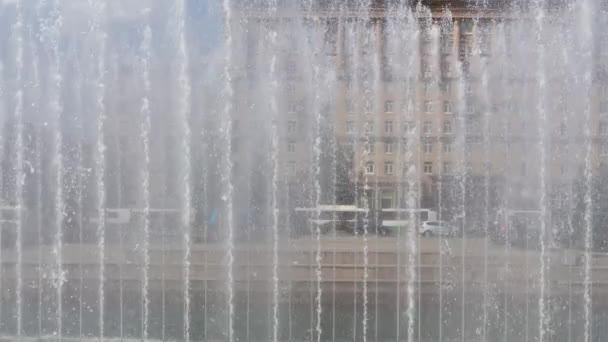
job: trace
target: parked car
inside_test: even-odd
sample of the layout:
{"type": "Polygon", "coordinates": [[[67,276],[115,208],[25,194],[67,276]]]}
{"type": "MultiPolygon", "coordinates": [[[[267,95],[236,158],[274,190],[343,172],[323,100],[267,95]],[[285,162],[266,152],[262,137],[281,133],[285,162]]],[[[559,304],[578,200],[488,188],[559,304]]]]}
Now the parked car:
{"type": "Polygon", "coordinates": [[[447,222],[443,221],[425,221],[422,225],[420,230],[420,234],[426,237],[439,236],[452,236],[456,234],[456,229],[451,225],[447,222]]]}

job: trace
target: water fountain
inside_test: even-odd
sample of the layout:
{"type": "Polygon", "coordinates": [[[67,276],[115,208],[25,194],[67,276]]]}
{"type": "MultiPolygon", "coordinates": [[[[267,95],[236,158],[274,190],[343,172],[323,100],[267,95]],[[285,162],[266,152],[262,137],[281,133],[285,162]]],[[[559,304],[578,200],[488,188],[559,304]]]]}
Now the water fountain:
{"type": "Polygon", "coordinates": [[[359,341],[603,341],[607,333],[608,234],[605,229],[608,185],[608,7],[594,0],[443,1],[287,0],[160,1],[0,0],[0,338],[9,340],[359,341]],[[447,227],[444,234],[420,235],[422,223],[447,227]]]}

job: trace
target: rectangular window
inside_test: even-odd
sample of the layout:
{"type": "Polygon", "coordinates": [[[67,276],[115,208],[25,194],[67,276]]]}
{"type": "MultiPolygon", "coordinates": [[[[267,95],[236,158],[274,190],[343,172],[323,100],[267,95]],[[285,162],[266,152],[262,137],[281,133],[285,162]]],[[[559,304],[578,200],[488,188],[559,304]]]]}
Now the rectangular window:
{"type": "Polygon", "coordinates": [[[292,82],[288,82],[286,86],[286,90],[288,95],[291,96],[295,95],[296,91],[296,87],[294,83],[292,82]]]}
{"type": "Polygon", "coordinates": [[[296,149],[296,143],[292,141],[288,142],[288,152],[290,153],[294,153],[296,149]]]}
{"type": "Polygon", "coordinates": [[[368,154],[373,154],[375,150],[375,146],[374,142],[370,142],[372,141],[365,143],[365,152],[368,154]]]}
{"type": "Polygon", "coordinates": [[[446,142],[443,142],[443,152],[446,153],[451,153],[453,150],[453,143],[448,141],[444,141],[446,142]]]}
{"type": "Polygon", "coordinates": [[[384,143],[385,151],[386,154],[392,154],[393,152],[394,145],[393,142],[388,142],[388,141],[384,143]]]}
{"type": "Polygon", "coordinates": [[[386,135],[387,134],[392,134],[393,132],[393,121],[385,121],[384,126],[386,135]]]}
{"type": "Polygon", "coordinates": [[[297,109],[297,106],[295,102],[289,102],[288,107],[288,113],[296,113],[297,109]]]}
{"type": "Polygon", "coordinates": [[[444,162],[443,164],[443,168],[442,172],[445,174],[449,174],[453,172],[453,164],[450,162],[444,162]]]}
{"type": "Polygon", "coordinates": [[[389,190],[390,191],[386,191],[386,190],[382,192],[381,199],[381,207],[384,208],[393,208],[393,206],[394,192],[389,190]]]}
{"type": "Polygon", "coordinates": [[[423,151],[425,154],[429,154],[432,153],[433,147],[433,143],[430,141],[425,141],[423,144],[423,151]]]}
{"type": "Polygon", "coordinates": [[[291,133],[295,133],[296,131],[296,121],[292,120],[288,121],[288,132],[291,133]]]}
{"type": "Polygon", "coordinates": [[[349,133],[354,133],[355,131],[355,122],[353,121],[347,121],[346,124],[346,132],[349,133]]]}
{"type": "Polygon", "coordinates": [[[426,100],[428,101],[424,101],[424,109],[425,113],[429,114],[433,112],[434,110],[433,105],[433,101],[432,101],[426,100]]]}
{"type": "Polygon", "coordinates": [[[604,136],[608,135],[608,122],[605,122],[603,121],[599,123],[599,135],[604,136]]]}
{"type": "Polygon", "coordinates": [[[374,174],[374,163],[372,162],[367,162],[365,165],[365,170],[366,174],[374,174]]]}
{"type": "Polygon", "coordinates": [[[449,114],[453,113],[452,112],[452,105],[450,101],[446,100],[443,104],[444,113],[449,114]]]}
{"type": "Polygon", "coordinates": [[[475,106],[472,104],[468,104],[466,107],[466,113],[470,115],[474,114],[475,112],[475,106]]]}
{"type": "Polygon", "coordinates": [[[367,121],[365,127],[365,132],[368,133],[373,133],[374,129],[374,125],[373,121],[367,121]]]}
{"type": "Polygon", "coordinates": [[[365,109],[364,107],[365,113],[372,113],[373,109],[373,105],[372,101],[368,100],[366,100],[365,103],[365,109]]]}
{"type": "Polygon", "coordinates": [[[354,101],[350,100],[347,100],[346,103],[346,109],[347,113],[354,113],[355,109],[355,105],[354,101]]]}
{"type": "Polygon", "coordinates": [[[408,142],[406,138],[403,138],[400,147],[403,154],[406,154],[408,150],[408,142]]]}
{"type": "Polygon", "coordinates": [[[424,162],[424,166],[423,169],[425,174],[432,174],[432,162],[424,162]]]}
{"type": "MultiPolygon", "coordinates": [[[[561,122],[560,125],[560,136],[565,137],[567,133],[567,127],[565,122],[561,122]]],[[[600,127],[601,129],[601,125],[600,123],[600,127]]]]}
{"type": "Polygon", "coordinates": [[[473,93],[473,87],[471,83],[466,83],[465,88],[465,94],[468,95],[472,95],[473,93]]]}
{"type": "Polygon", "coordinates": [[[386,101],[385,104],[385,112],[388,113],[393,113],[394,107],[394,102],[392,101],[386,101]]]}
{"type": "Polygon", "coordinates": [[[452,122],[449,120],[445,120],[443,126],[443,133],[446,134],[452,134],[452,122]]]}
{"type": "Polygon", "coordinates": [[[424,82],[423,84],[423,88],[422,90],[424,94],[429,94],[431,92],[432,88],[432,87],[431,83],[427,82],[424,82]]]}
{"type": "MultiPolygon", "coordinates": [[[[478,121],[471,117],[468,117],[465,122],[466,128],[467,133],[474,133],[478,131],[478,127],[479,127],[478,121]]],[[[524,130],[526,129],[522,127],[523,131],[524,130]]]]}
{"type": "Polygon", "coordinates": [[[449,62],[446,62],[442,63],[442,68],[444,77],[449,78],[452,76],[451,64],[449,62]]]}
{"type": "Polygon", "coordinates": [[[294,161],[289,161],[288,164],[288,172],[291,174],[295,174],[296,172],[296,162],[294,161]]]}
{"type": "Polygon", "coordinates": [[[402,129],[403,133],[406,133],[411,134],[415,133],[416,127],[416,122],[414,121],[407,121],[409,122],[404,122],[402,125],[402,129]]]}
{"type": "Polygon", "coordinates": [[[599,105],[599,112],[602,114],[608,114],[608,101],[601,101],[599,105]]]}
{"type": "Polygon", "coordinates": [[[424,75],[422,75],[424,79],[429,79],[433,76],[432,75],[431,69],[429,65],[424,65],[422,68],[423,74],[424,75]]]}
{"type": "Polygon", "coordinates": [[[286,66],[287,72],[288,75],[291,76],[295,75],[296,71],[296,65],[295,61],[288,61],[286,66]]]}
{"type": "Polygon", "coordinates": [[[393,163],[391,162],[385,162],[384,165],[384,174],[387,175],[392,175],[393,173],[393,163]]]}
{"type": "Polygon", "coordinates": [[[446,93],[449,93],[451,90],[451,85],[449,81],[448,80],[444,80],[440,85],[441,90],[446,93]]]}
{"type": "Polygon", "coordinates": [[[423,132],[425,135],[429,135],[432,134],[432,122],[430,121],[425,121],[423,124],[423,132]]]}

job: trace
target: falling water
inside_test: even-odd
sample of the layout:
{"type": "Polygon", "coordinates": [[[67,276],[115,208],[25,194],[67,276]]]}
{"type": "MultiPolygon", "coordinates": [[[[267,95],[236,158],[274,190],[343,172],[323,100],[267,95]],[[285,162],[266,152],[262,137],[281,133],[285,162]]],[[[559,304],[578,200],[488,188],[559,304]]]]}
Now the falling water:
{"type": "Polygon", "coordinates": [[[59,43],[62,26],[62,20],[61,10],[57,1],[53,1],[50,15],[51,21],[43,30],[48,32],[48,36],[43,38],[46,42],[47,48],[52,59],[50,70],[50,80],[51,84],[49,98],[49,107],[53,121],[54,139],[53,147],[54,153],[55,191],[54,207],[55,225],[56,230],[55,235],[53,251],[55,258],[55,269],[54,273],[55,281],[57,303],[56,314],[56,335],[61,340],[63,333],[63,326],[62,322],[63,312],[63,287],[66,280],[63,268],[63,228],[64,212],[63,177],[64,167],[62,147],[63,141],[61,121],[63,111],[62,92],[63,80],[61,64],[62,57],[59,51],[59,43]]]}
{"type": "MultiPolygon", "coordinates": [[[[416,290],[415,286],[420,277],[417,277],[416,271],[417,265],[419,270],[420,256],[418,252],[419,244],[419,239],[417,232],[418,221],[413,209],[419,208],[419,193],[420,185],[416,180],[415,174],[419,171],[416,166],[420,164],[415,157],[417,145],[416,140],[408,136],[405,147],[406,151],[405,161],[407,186],[406,201],[405,205],[408,211],[408,218],[406,238],[408,254],[407,258],[408,262],[407,267],[407,308],[406,312],[408,321],[406,336],[408,341],[414,341],[415,323],[417,320],[420,325],[420,318],[416,319],[416,300],[415,296],[416,290]]],[[[407,134],[418,135],[419,126],[417,124],[414,128],[412,133],[410,123],[415,121],[415,115],[412,109],[416,105],[411,101],[415,97],[418,72],[414,65],[417,61],[417,49],[411,49],[407,63],[404,67],[405,70],[414,70],[413,81],[408,82],[406,92],[409,97],[407,100],[408,115],[406,116],[407,134]]],[[[414,34],[409,43],[412,46],[418,46],[419,30],[417,30],[417,23],[412,16],[411,9],[406,8],[407,14],[407,22],[405,27],[412,30],[412,26],[415,26],[414,34]]],[[[418,339],[420,339],[420,326],[418,326],[418,339]]]]}
{"type": "MultiPolygon", "coordinates": [[[[458,178],[460,197],[457,202],[459,207],[458,218],[458,226],[461,237],[461,288],[461,324],[460,328],[462,342],[465,338],[465,315],[466,311],[465,290],[465,273],[466,263],[465,259],[466,249],[466,240],[465,231],[467,223],[466,200],[467,200],[466,183],[468,174],[466,141],[465,135],[467,130],[464,115],[456,119],[460,121],[459,127],[459,131],[464,133],[458,137],[457,150],[460,149],[461,155],[458,178]]],[[[455,68],[457,80],[456,89],[456,104],[458,113],[468,113],[469,104],[465,95],[465,89],[469,81],[467,78],[468,76],[464,69],[461,61],[458,61],[455,68]]],[[[462,29],[459,25],[458,30],[462,29]]]]}
{"type": "Polygon", "coordinates": [[[150,140],[151,118],[150,102],[149,98],[151,89],[150,72],[150,55],[152,34],[149,22],[144,29],[144,36],[141,47],[141,62],[143,86],[144,95],[142,96],[140,113],[141,117],[140,136],[143,148],[143,158],[144,158],[141,177],[142,181],[143,226],[143,244],[142,291],[142,340],[148,339],[149,313],[150,302],[149,293],[150,244],[150,140]]]}
{"type": "Polygon", "coordinates": [[[16,16],[13,31],[15,47],[15,95],[14,114],[16,136],[15,141],[14,171],[15,173],[15,199],[16,207],[18,211],[16,221],[16,252],[17,256],[16,265],[16,286],[15,290],[16,304],[16,328],[17,340],[21,340],[23,321],[22,323],[23,300],[22,296],[23,280],[23,243],[22,239],[23,221],[23,211],[24,207],[23,198],[25,176],[24,171],[24,125],[23,120],[24,112],[24,90],[23,79],[24,63],[23,59],[24,41],[23,30],[24,26],[23,21],[23,5],[21,1],[16,1],[16,16]]]}
{"type": "MultiPolygon", "coordinates": [[[[279,117],[277,94],[279,90],[279,82],[277,72],[277,45],[278,27],[274,26],[269,34],[270,38],[270,47],[273,52],[270,61],[270,86],[271,92],[270,107],[270,111],[272,126],[271,151],[272,149],[272,192],[271,196],[272,224],[272,249],[273,253],[272,258],[273,261],[272,278],[272,342],[278,342],[279,338],[279,245],[280,241],[279,236],[279,174],[280,170],[279,149],[279,131],[278,127],[279,117]]],[[[269,15],[276,15],[278,1],[274,0],[269,3],[269,15]]]]}
{"type": "Polygon", "coordinates": [[[94,83],[95,91],[94,99],[95,103],[94,109],[96,116],[96,143],[95,166],[95,179],[97,195],[96,201],[97,207],[97,239],[99,270],[99,277],[98,294],[99,316],[98,320],[100,340],[104,341],[105,297],[105,264],[106,214],[106,186],[105,182],[106,162],[106,145],[104,136],[105,132],[106,119],[105,94],[106,88],[105,81],[106,65],[105,67],[106,42],[105,21],[106,3],[89,0],[89,5],[94,14],[91,30],[93,34],[93,38],[96,43],[97,51],[95,70],[95,79],[94,83]]]}
{"type": "MultiPolygon", "coordinates": [[[[5,109],[5,98],[6,96],[4,86],[4,82],[1,81],[4,79],[4,65],[1,59],[0,62],[0,116],[2,124],[6,117],[5,109]]],[[[2,270],[3,260],[1,250],[3,243],[2,234],[0,234],[0,293],[3,293],[3,284],[4,278],[2,270]]],[[[0,153],[4,156],[4,146],[6,137],[3,131],[0,135],[0,153]]],[[[2,304],[0,305],[0,322],[3,314],[2,304]]],[[[4,191],[4,186],[0,182],[0,193],[4,191]]],[[[0,168],[0,179],[4,176],[4,172],[0,168]]]]}
{"type": "MultiPolygon", "coordinates": [[[[590,103],[586,100],[584,103],[584,130],[583,137],[585,144],[584,177],[585,187],[584,201],[585,205],[584,220],[584,275],[583,288],[584,310],[584,342],[590,342],[593,338],[592,315],[592,284],[591,251],[593,247],[593,215],[592,182],[593,163],[592,158],[593,147],[592,142],[592,121],[590,103]]],[[[580,31],[582,46],[582,60],[585,64],[585,68],[582,75],[582,82],[581,86],[583,96],[592,96],[593,74],[592,64],[593,60],[592,52],[593,50],[593,1],[584,1],[580,3],[580,31]]]]}
{"type": "MultiPolygon", "coordinates": [[[[228,264],[228,294],[227,298],[228,316],[228,338],[229,342],[234,342],[234,237],[233,214],[233,186],[231,181],[232,175],[232,161],[229,153],[226,153],[222,169],[222,179],[224,187],[223,200],[226,206],[225,214],[226,218],[228,264]]],[[[224,24],[225,48],[224,77],[225,87],[223,93],[225,101],[223,115],[224,125],[223,129],[225,142],[225,149],[227,152],[231,151],[232,142],[231,138],[232,132],[232,122],[231,118],[233,109],[232,102],[234,95],[232,73],[232,51],[233,47],[232,27],[233,23],[232,12],[232,0],[222,0],[225,25],[224,24]]]]}
{"type": "Polygon", "coordinates": [[[186,4],[185,0],[180,0],[176,2],[176,21],[177,29],[176,34],[178,42],[177,60],[179,97],[177,106],[177,114],[180,126],[181,144],[181,184],[182,188],[180,202],[181,219],[180,223],[183,230],[183,294],[184,306],[183,310],[184,334],[185,341],[189,341],[190,337],[190,275],[191,239],[190,235],[192,211],[191,204],[191,191],[190,187],[191,169],[191,156],[190,145],[191,141],[190,122],[189,124],[191,94],[189,60],[187,42],[188,41],[186,25],[186,4]]]}
{"type": "Polygon", "coordinates": [[[547,192],[547,172],[546,168],[547,156],[547,136],[546,127],[548,123],[546,108],[546,89],[545,60],[544,39],[543,41],[545,14],[544,1],[535,1],[535,31],[537,43],[536,67],[537,97],[536,110],[539,116],[538,129],[540,157],[539,161],[540,165],[540,196],[539,200],[540,218],[540,273],[539,277],[540,289],[538,305],[539,315],[539,341],[544,342],[547,331],[547,321],[549,318],[546,314],[546,281],[545,277],[547,264],[546,259],[547,217],[547,200],[546,196],[547,192]]]}
{"type": "MultiPolygon", "coordinates": [[[[489,148],[490,144],[491,127],[490,122],[492,114],[491,101],[489,90],[489,78],[486,57],[482,56],[481,45],[482,43],[481,34],[476,35],[474,55],[478,57],[481,69],[481,83],[480,92],[481,102],[483,109],[483,129],[484,133],[483,140],[483,182],[484,214],[483,212],[484,235],[489,237],[490,213],[490,169],[491,165],[490,152],[489,148]]],[[[487,340],[489,293],[488,262],[489,258],[488,253],[489,252],[488,239],[486,238],[483,245],[483,254],[484,258],[483,269],[483,277],[484,281],[483,288],[483,302],[482,327],[481,331],[483,342],[487,340]]],[[[485,36],[488,32],[480,32],[485,36]]],[[[490,51],[484,51],[489,55],[490,51]]]]}

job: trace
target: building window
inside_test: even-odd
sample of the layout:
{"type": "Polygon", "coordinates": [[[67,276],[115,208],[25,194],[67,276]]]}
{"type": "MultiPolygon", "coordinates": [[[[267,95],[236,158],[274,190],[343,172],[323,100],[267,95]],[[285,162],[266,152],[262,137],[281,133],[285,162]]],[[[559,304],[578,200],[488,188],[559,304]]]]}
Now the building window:
{"type": "Polygon", "coordinates": [[[444,143],[443,141],[443,152],[446,153],[451,153],[453,150],[453,143],[449,141],[445,141],[444,143]]]}
{"type": "Polygon", "coordinates": [[[390,190],[384,190],[386,191],[382,191],[381,200],[381,207],[384,208],[393,208],[393,206],[394,192],[390,190]]]}
{"type": "Polygon", "coordinates": [[[372,162],[367,162],[365,165],[365,170],[366,174],[374,174],[374,163],[372,162]]]}
{"type": "Polygon", "coordinates": [[[294,83],[292,82],[288,82],[286,86],[286,88],[287,94],[291,96],[295,95],[296,91],[296,88],[294,83]]]}
{"type": "Polygon", "coordinates": [[[391,154],[393,153],[393,149],[394,145],[393,142],[385,142],[384,145],[385,149],[385,153],[387,154],[391,154]]]}
{"type": "Polygon", "coordinates": [[[451,63],[450,65],[450,63],[446,61],[447,62],[442,63],[443,76],[447,78],[452,77],[451,63]]]}
{"type": "Polygon", "coordinates": [[[373,109],[373,106],[372,101],[368,100],[366,100],[365,103],[365,113],[372,113],[373,109]]]}
{"type": "Polygon", "coordinates": [[[296,63],[293,61],[288,61],[286,66],[287,72],[288,75],[291,76],[295,75],[296,71],[296,63]]]}
{"type": "Polygon", "coordinates": [[[373,133],[374,128],[374,124],[373,121],[367,121],[365,127],[365,132],[368,133],[373,133]]]}
{"type": "Polygon", "coordinates": [[[289,121],[288,122],[288,126],[287,124],[288,132],[291,133],[295,133],[296,131],[296,121],[291,120],[289,121]]]}
{"type": "Polygon", "coordinates": [[[375,150],[375,146],[374,142],[370,141],[366,143],[365,144],[365,152],[368,154],[373,154],[375,150]]]}
{"type": "Polygon", "coordinates": [[[433,105],[433,101],[424,101],[424,112],[428,114],[433,112],[434,110],[433,105]]]}
{"type": "MultiPolygon", "coordinates": [[[[466,131],[469,133],[474,133],[478,132],[478,127],[480,126],[478,122],[478,121],[473,118],[469,117],[466,121],[465,123],[466,127],[466,131]]],[[[522,126],[522,130],[525,130],[524,126],[523,128],[522,126]]]]}
{"type": "Polygon", "coordinates": [[[445,102],[444,100],[443,106],[444,112],[447,114],[451,114],[452,112],[452,106],[451,102],[446,100],[445,102]]]}
{"type": "Polygon", "coordinates": [[[601,101],[599,105],[599,109],[600,113],[604,114],[608,114],[608,101],[601,101]]]}
{"type": "Polygon", "coordinates": [[[296,113],[297,109],[297,106],[295,102],[289,102],[288,107],[288,112],[291,113],[296,113]]]}
{"type": "Polygon", "coordinates": [[[599,135],[603,136],[607,136],[608,134],[608,122],[603,121],[599,123],[599,135]]]}
{"type": "Polygon", "coordinates": [[[451,83],[449,81],[445,80],[440,85],[441,90],[446,93],[449,93],[451,90],[451,83]]]}
{"type": "Polygon", "coordinates": [[[601,157],[602,156],[608,156],[608,144],[602,144],[600,150],[601,157]]]}
{"type": "Polygon", "coordinates": [[[355,122],[353,121],[347,121],[346,124],[346,132],[349,133],[354,133],[355,129],[355,122]]]}
{"type": "MultiPolygon", "coordinates": [[[[560,136],[564,137],[565,135],[566,137],[567,129],[566,124],[565,122],[561,122],[560,125],[560,136]]],[[[601,125],[600,126],[601,128],[601,125]]]]}
{"type": "Polygon", "coordinates": [[[423,132],[425,135],[429,135],[432,134],[432,122],[430,121],[425,121],[423,124],[423,132]]]}
{"type": "Polygon", "coordinates": [[[452,162],[443,162],[443,168],[442,172],[445,174],[449,174],[453,172],[453,166],[452,162]]]}
{"type": "Polygon", "coordinates": [[[452,124],[450,120],[445,120],[443,124],[443,133],[446,134],[452,134],[452,124]]]}
{"type": "Polygon", "coordinates": [[[423,170],[425,174],[432,174],[432,162],[424,162],[423,170]]]}
{"type": "Polygon", "coordinates": [[[470,104],[466,106],[466,113],[470,115],[474,114],[475,112],[475,106],[472,104],[470,104]]]}
{"type": "Polygon", "coordinates": [[[394,102],[392,101],[386,101],[385,104],[385,112],[388,113],[393,113],[394,109],[394,102]]]}
{"type": "Polygon", "coordinates": [[[432,87],[431,83],[427,82],[424,82],[423,85],[423,93],[425,94],[429,94],[431,91],[432,87]]]}
{"type": "Polygon", "coordinates": [[[292,141],[288,142],[288,152],[291,153],[295,153],[296,147],[296,143],[292,141]]]}
{"type": "Polygon", "coordinates": [[[423,144],[423,151],[425,154],[429,154],[432,153],[433,147],[433,143],[430,141],[425,141],[423,144]]]}
{"type": "Polygon", "coordinates": [[[424,64],[422,68],[423,74],[423,78],[426,79],[430,79],[432,76],[432,74],[430,66],[428,64],[424,64]]]}
{"type": "Polygon", "coordinates": [[[349,81],[347,82],[346,83],[346,90],[350,92],[354,90],[354,83],[349,81]]]}
{"type": "Polygon", "coordinates": [[[465,86],[465,94],[468,95],[472,95],[473,93],[473,87],[471,83],[466,83],[465,86]]]}
{"type": "Polygon", "coordinates": [[[414,121],[407,121],[409,122],[404,122],[402,125],[402,129],[403,133],[406,133],[411,134],[415,133],[416,127],[416,122],[414,121]]]}
{"type": "Polygon", "coordinates": [[[347,100],[346,103],[346,109],[347,113],[354,113],[355,109],[355,106],[354,101],[350,100],[347,100]]]}
{"type": "Polygon", "coordinates": [[[405,138],[403,138],[401,144],[400,148],[401,148],[402,153],[405,154],[408,152],[408,140],[405,138]]]}
{"type": "Polygon", "coordinates": [[[391,162],[385,162],[384,165],[384,174],[387,175],[392,175],[393,173],[393,163],[391,162]]]}
{"type": "Polygon", "coordinates": [[[393,132],[393,121],[385,121],[384,126],[386,135],[387,134],[392,134],[393,132]]]}
{"type": "Polygon", "coordinates": [[[288,164],[288,172],[291,174],[295,174],[296,172],[296,162],[294,161],[289,161],[288,164]]]}

